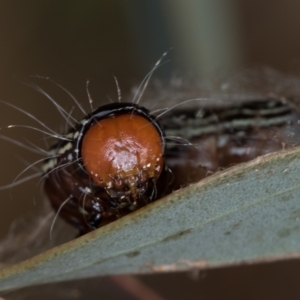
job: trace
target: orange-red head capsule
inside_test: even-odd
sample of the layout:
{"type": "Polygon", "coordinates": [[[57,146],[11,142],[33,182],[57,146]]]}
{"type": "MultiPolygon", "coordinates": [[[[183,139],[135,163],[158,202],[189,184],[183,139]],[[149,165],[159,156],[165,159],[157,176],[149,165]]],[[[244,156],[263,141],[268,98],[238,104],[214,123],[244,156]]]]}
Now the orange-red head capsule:
{"type": "Polygon", "coordinates": [[[106,188],[109,193],[114,195],[114,191],[124,191],[124,193],[129,194],[134,198],[138,197],[143,191],[143,187],[149,179],[156,180],[162,172],[164,161],[163,162],[164,148],[163,138],[151,120],[138,114],[134,111],[113,115],[98,121],[90,127],[84,135],[81,150],[81,154],[84,167],[95,183],[102,187],[106,188]]]}
{"type": "Polygon", "coordinates": [[[156,193],[155,188],[156,182],[163,170],[164,166],[164,155],[165,147],[164,134],[160,126],[154,117],[150,115],[148,110],[132,103],[115,103],[103,106],[82,121],[82,124],[79,129],[74,135],[76,138],[76,145],[74,150],[75,158],[81,162],[82,168],[98,186],[104,188],[111,197],[121,200],[133,202],[145,193],[146,190],[149,195],[149,182],[153,192],[149,200],[154,200],[156,193]]]}

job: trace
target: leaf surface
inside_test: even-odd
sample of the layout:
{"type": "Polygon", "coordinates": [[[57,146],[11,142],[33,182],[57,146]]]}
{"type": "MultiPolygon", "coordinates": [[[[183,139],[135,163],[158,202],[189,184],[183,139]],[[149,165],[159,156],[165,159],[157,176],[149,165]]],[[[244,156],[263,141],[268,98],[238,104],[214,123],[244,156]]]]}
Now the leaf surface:
{"type": "Polygon", "coordinates": [[[110,224],[72,241],[52,249],[21,263],[0,270],[0,291],[44,283],[83,278],[100,275],[166,272],[198,268],[202,269],[242,263],[260,262],[300,257],[300,147],[291,149],[260,157],[250,162],[233,167],[213,175],[197,183],[176,192],[110,224]]]}

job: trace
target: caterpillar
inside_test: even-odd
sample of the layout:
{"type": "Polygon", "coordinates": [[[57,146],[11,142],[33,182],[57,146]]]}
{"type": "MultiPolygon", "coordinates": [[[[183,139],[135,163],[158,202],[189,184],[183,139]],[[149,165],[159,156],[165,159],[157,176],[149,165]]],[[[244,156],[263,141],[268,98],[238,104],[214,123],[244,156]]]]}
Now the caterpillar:
{"type": "MultiPolygon", "coordinates": [[[[72,98],[85,115],[79,122],[54,102],[70,125],[70,129],[61,136],[40,122],[47,130],[49,134],[58,140],[47,152],[47,158],[43,159],[42,172],[45,192],[56,213],[51,229],[58,215],[77,228],[81,235],[109,223],[178,189],[186,186],[220,170],[253,159],[258,156],[294,146],[299,144],[298,113],[292,99],[279,99],[272,97],[251,98],[241,101],[228,101],[225,105],[218,103],[201,105],[202,98],[187,100],[163,110],[150,111],[140,104],[140,99],[150,77],[141,86],[141,92],[130,102],[117,102],[101,106],[88,114],[74,98],[72,98]],[[183,108],[182,103],[197,102],[198,104],[192,108],[183,108]]],[[[24,112],[31,117],[30,113],[24,112]]]]}
{"type": "Polygon", "coordinates": [[[298,139],[296,135],[298,115],[293,112],[291,105],[275,99],[268,98],[253,100],[223,108],[209,108],[196,110],[174,110],[158,122],[159,116],[155,118],[147,109],[132,103],[116,103],[102,106],[79,122],[78,126],[66,134],[67,141],[61,141],[50,150],[52,158],[45,161],[43,168],[45,175],[45,190],[55,210],[60,210],[60,215],[79,229],[82,234],[106,224],[159,198],[166,194],[203,178],[219,169],[250,160],[258,156],[295,145],[298,139]],[[177,142],[170,144],[166,143],[166,136],[177,142]],[[180,139],[188,141],[185,145],[177,143],[180,139]]]}

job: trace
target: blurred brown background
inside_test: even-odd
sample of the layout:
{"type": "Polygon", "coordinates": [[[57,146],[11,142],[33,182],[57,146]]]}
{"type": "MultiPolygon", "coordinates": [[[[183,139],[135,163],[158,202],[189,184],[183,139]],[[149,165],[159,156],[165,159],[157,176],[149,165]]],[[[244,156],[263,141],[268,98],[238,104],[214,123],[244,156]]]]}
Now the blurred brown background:
{"type": "MultiPolygon", "coordinates": [[[[298,72],[300,59],[300,5],[297,1],[263,0],[242,1],[202,0],[177,0],[161,1],[157,0],[99,1],[0,1],[0,99],[27,110],[54,129],[60,129],[61,118],[51,103],[31,88],[21,83],[29,79],[46,89],[49,94],[67,109],[72,109],[68,96],[49,82],[31,76],[48,76],[67,88],[87,106],[87,99],[85,87],[86,80],[90,79],[90,89],[95,105],[117,99],[113,75],[117,77],[123,94],[128,93],[133,85],[140,82],[163,53],[172,48],[167,58],[169,62],[157,70],[154,77],[168,80],[174,71],[180,74],[195,74],[200,78],[221,73],[232,74],[249,67],[261,67],[268,66],[284,72],[298,72]]],[[[262,299],[298,299],[300,288],[297,278],[300,268],[298,261],[259,266],[228,268],[205,272],[196,280],[192,280],[185,274],[149,276],[142,277],[143,280],[167,299],[262,299]]],[[[1,237],[5,235],[12,221],[28,211],[34,211],[40,202],[36,180],[1,193],[1,237]]],[[[0,139],[0,185],[9,184],[26,165],[40,157],[0,139]]],[[[15,124],[37,125],[32,120],[4,104],[0,104],[0,127],[15,124]]],[[[0,133],[23,142],[27,139],[39,145],[44,145],[41,135],[25,129],[1,129],[0,133]]],[[[121,299],[105,280],[101,279],[98,287],[93,280],[98,296],[85,296],[81,299],[100,299],[103,292],[102,299],[121,299]]],[[[37,288],[26,299],[41,298],[37,288]]],[[[129,296],[121,294],[124,299],[134,299],[129,296]]],[[[72,288],[72,283],[68,283],[68,287],[72,288]]]]}

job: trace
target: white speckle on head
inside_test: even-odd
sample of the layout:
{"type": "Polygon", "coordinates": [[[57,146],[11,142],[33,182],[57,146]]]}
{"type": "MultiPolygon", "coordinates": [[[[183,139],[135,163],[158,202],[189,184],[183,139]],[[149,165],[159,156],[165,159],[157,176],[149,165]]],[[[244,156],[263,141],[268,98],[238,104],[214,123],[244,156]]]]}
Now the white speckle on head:
{"type": "Polygon", "coordinates": [[[111,183],[113,182],[108,182],[107,185],[108,188],[111,188],[113,184],[111,183]]]}
{"type": "Polygon", "coordinates": [[[148,165],[147,163],[147,168],[150,168],[151,166],[150,162],[148,165]]]}

